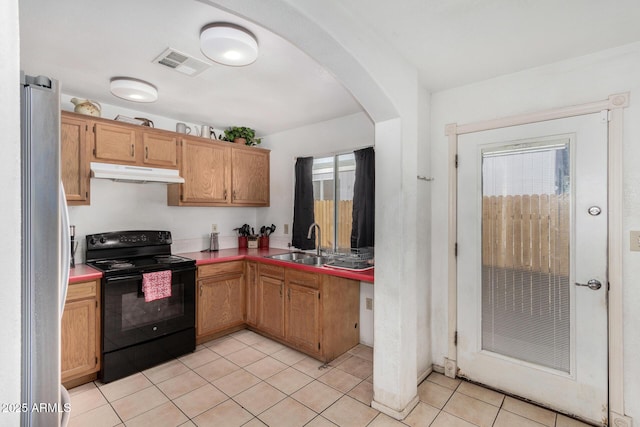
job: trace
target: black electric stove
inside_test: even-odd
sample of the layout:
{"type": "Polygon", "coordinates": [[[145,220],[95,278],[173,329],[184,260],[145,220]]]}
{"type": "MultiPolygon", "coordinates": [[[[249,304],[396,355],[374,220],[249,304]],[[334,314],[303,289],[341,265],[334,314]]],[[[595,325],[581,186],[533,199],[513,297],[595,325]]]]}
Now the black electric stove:
{"type": "Polygon", "coordinates": [[[156,231],[144,230],[101,233],[86,236],[86,264],[103,272],[101,284],[102,353],[101,380],[106,383],[148,368],[195,350],[195,260],[170,254],[172,240],[170,231],[156,231]],[[145,275],[167,270],[171,271],[171,291],[169,296],[146,302],[143,287],[145,275]]]}
{"type": "Polygon", "coordinates": [[[195,260],[171,254],[172,237],[170,231],[150,231],[125,231],[94,234],[86,236],[86,264],[101,271],[107,276],[167,270],[195,266],[195,260]]]}

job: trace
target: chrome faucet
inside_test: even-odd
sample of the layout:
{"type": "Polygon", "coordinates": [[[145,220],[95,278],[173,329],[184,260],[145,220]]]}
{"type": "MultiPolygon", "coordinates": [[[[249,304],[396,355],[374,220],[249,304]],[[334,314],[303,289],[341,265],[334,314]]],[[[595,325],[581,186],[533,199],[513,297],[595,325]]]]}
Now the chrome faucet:
{"type": "Polygon", "coordinates": [[[321,256],[321,230],[319,225],[315,222],[310,225],[308,232],[307,239],[311,239],[312,237],[312,233],[314,225],[317,229],[318,237],[317,235],[318,240],[317,251],[317,257],[321,256]]]}

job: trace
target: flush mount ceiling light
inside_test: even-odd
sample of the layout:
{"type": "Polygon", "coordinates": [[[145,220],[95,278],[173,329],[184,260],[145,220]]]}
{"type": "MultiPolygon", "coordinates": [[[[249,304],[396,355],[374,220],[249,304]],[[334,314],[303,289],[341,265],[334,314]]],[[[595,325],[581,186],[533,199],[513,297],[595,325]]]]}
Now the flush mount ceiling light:
{"type": "Polygon", "coordinates": [[[158,98],[158,92],[156,87],[144,81],[130,78],[122,78],[118,77],[111,80],[110,86],[110,90],[112,94],[118,97],[129,101],[146,103],[155,102],[158,98]]]}
{"type": "Polygon", "coordinates": [[[214,61],[225,65],[234,66],[243,66],[248,65],[254,62],[258,55],[258,44],[254,35],[247,30],[234,24],[226,23],[214,23],[206,26],[201,30],[200,41],[201,50],[206,56],[214,61]]]}

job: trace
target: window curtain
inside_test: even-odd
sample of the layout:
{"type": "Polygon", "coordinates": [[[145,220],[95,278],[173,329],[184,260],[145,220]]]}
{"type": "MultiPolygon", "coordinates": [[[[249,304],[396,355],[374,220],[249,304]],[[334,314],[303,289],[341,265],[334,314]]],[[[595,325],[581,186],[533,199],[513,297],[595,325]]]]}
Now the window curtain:
{"type": "Polygon", "coordinates": [[[314,201],[312,177],[313,157],[306,157],[304,158],[297,158],[295,166],[295,183],[294,206],[294,213],[292,233],[292,245],[297,248],[305,250],[315,248],[315,227],[311,239],[307,239],[308,230],[310,226],[314,221],[314,201]]]}
{"type": "Polygon", "coordinates": [[[355,172],[355,178],[353,200],[351,244],[352,248],[374,247],[375,184],[375,153],[373,147],[354,151],[356,165],[355,172]]]}

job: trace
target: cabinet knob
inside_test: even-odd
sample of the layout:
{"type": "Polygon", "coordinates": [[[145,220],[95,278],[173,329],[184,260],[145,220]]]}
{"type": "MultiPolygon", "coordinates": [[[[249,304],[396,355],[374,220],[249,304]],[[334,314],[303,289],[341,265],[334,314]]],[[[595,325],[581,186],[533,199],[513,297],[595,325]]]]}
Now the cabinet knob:
{"type": "Polygon", "coordinates": [[[148,150],[150,149],[147,147],[149,146],[145,147],[145,159],[148,159],[148,150]]]}
{"type": "Polygon", "coordinates": [[[227,200],[227,190],[225,189],[223,193],[224,199],[225,200],[227,200]]]}
{"type": "Polygon", "coordinates": [[[135,157],[135,148],[134,144],[131,144],[131,157],[135,157]]]}

